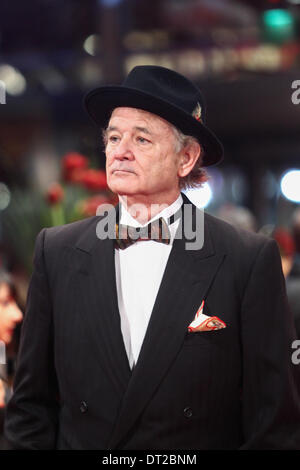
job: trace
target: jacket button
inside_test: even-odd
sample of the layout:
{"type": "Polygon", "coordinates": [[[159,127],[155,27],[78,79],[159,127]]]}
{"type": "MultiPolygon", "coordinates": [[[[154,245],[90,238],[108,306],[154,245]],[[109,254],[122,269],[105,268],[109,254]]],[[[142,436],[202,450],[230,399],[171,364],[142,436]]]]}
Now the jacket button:
{"type": "Polygon", "coordinates": [[[88,406],[86,402],[84,401],[82,401],[80,405],[80,409],[81,413],[83,413],[87,412],[88,408],[88,406]]]}
{"type": "Polygon", "coordinates": [[[187,418],[191,418],[193,414],[193,412],[191,408],[190,407],[186,407],[184,410],[184,416],[187,418]]]}

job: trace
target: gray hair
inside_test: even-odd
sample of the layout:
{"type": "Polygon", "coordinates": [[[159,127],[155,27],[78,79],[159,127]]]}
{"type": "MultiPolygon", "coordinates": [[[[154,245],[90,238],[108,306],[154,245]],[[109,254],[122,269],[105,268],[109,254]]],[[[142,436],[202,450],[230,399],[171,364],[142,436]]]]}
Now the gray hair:
{"type": "Polygon", "coordinates": [[[203,147],[200,143],[195,137],[188,135],[183,134],[178,128],[173,125],[171,125],[175,139],[175,152],[178,153],[191,144],[196,143],[200,145],[201,152],[199,157],[190,173],[184,177],[179,178],[179,185],[180,189],[194,188],[201,187],[205,181],[207,181],[208,177],[206,172],[202,166],[203,164],[204,151],[203,147]]]}

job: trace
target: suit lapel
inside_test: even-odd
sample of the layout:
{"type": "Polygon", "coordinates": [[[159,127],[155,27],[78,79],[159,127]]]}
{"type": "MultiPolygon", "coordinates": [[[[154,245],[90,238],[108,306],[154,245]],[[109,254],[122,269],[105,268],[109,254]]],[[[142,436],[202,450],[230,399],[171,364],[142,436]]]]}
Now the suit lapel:
{"type": "MultiPolygon", "coordinates": [[[[188,326],[193,319],[202,299],[206,296],[208,290],[224,258],[224,253],[216,253],[213,244],[209,228],[206,223],[205,228],[204,245],[202,249],[188,252],[185,248],[186,238],[176,239],[173,245],[159,290],[138,360],[127,387],[118,419],[109,443],[109,448],[114,448],[118,446],[135,423],[154,393],[173,362],[184,340],[188,326]]],[[[183,195],[184,203],[192,203],[183,195]]],[[[193,218],[197,208],[193,205],[193,218]]],[[[182,229],[182,218],[178,230],[182,229]]]]}
{"type": "MultiPolygon", "coordinates": [[[[96,235],[96,222],[78,241],[76,248],[76,258],[79,259],[78,272],[80,290],[77,294],[79,303],[83,311],[91,333],[100,365],[110,379],[117,392],[123,394],[128,384],[131,374],[120,326],[120,317],[118,308],[114,256],[114,245],[112,239],[99,240],[96,235]]],[[[97,216],[95,222],[100,221],[97,216]]]]}

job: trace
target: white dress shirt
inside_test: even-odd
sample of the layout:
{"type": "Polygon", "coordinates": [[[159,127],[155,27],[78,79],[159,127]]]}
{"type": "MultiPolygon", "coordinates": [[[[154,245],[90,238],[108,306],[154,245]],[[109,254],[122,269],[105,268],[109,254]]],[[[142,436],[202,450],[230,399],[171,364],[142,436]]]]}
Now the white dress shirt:
{"type": "MultiPolygon", "coordinates": [[[[171,239],[169,245],[150,240],[137,242],[123,250],[115,249],[115,259],[116,281],[121,325],[121,329],[130,367],[133,368],[137,361],[158,292],[179,223],[179,218],[169,225],[171,239]]],[[[169,206],[156,215],[149,221],[145,225],[161,217],[166,220],[178,211],[183,202],[181,193],[178,198],[169,206]]],[[[131,216],[121,203],[121,216],[120,223],[136,227],[144,226],[131,216]]]]}

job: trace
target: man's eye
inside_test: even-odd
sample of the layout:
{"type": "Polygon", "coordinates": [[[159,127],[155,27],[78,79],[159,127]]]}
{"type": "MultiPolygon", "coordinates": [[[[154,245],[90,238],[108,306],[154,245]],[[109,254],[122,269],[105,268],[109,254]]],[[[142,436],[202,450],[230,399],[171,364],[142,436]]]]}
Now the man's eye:
{"type": "Polygon", "coordinates": [[[138,142],[142,144],[148,143],[151,142],[143,137],[139,136],[140,137],[137,137],[138,142]]]}
{"type": "Polygon", "coordinates": [[[119,141],[119,137],[114,135],[112,135],[108,137],[107,141],[111,143],[115,143],[119,141]]]}

